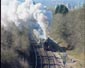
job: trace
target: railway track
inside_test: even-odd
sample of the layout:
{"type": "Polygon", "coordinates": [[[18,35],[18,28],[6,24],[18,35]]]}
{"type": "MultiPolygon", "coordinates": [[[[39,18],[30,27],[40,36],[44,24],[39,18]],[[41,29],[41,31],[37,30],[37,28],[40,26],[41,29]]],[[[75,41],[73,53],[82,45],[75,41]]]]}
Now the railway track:
{"type": "Polygon", "coordinates": [[[34,52],[35,56],[34,57],[35,59],[34,68],[61,68],[60,65],[60,64],[56,59],[55,55],[50,51],[43,50],[45,49],[43,48],[39,48],[38,46],[32,45],[34,52]]]}
{"type": "MultiPolygon", "coordinates": [[[[67,67],[67,62],[65,57],[66,57],[66,53],[63,50],[62,48],[58,48],[59,50],[57,51],[57,56],[56,56],[55,52],[53,52],[52,50],[51,51],[49,47],[47,47],[48,49],[45,49],[45,47],[44,46],[46,46],[47,44],[44,44],[44,46],[43,45],[37,45],[35,42],[33,42],[34,40],[31,40],[31,46],[32,46],[32,50],[31,51],[32,51],[32,56],[31,57],[32,57],[31,63],[32,62],[31,65],[32,65],[32,68],[69,68],[67,67]],[[60,51],[62,51],[60,52],[60,51]],[[62,53],[61,53],[62,52],[62,53]]],[[[51,44],[51,43],[50,43],[51,44]]],[[[49,45],[49,44],[48,45],[49,45]]],[[[70,68],[70,67],[69,67],[70,68]]]]}

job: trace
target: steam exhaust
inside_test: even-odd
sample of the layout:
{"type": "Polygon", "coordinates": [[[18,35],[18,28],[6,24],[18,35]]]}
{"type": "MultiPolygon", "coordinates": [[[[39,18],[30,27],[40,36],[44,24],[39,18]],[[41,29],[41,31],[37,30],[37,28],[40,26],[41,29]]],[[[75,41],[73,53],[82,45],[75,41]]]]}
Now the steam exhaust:
{"type": "Polygon", "coordinates": [[[48,8],[40,3],[35,3],[31,0],[25,0],[24,2],[20,3],[19,0],[8,0],[10,1],[6,0],[2,0],[1,3],[1,15],[2,13],[1,18],[1,26],[5,28],[7,30],[9,30],[9,24],[15,24],[16,26],[16,28],[17,26],[19,30],[22,30],[24,26],[27,30],[28,29],[30,30],[27,32],[31,33],[28,35],[32,38],[30,39],[36,39],[38,44],[39,43],[42,41],[42,44],[48,37],[47,32],[50,27],[50,26],[52,22],[52,13],[49,9],[48,11],[48,8]]]}

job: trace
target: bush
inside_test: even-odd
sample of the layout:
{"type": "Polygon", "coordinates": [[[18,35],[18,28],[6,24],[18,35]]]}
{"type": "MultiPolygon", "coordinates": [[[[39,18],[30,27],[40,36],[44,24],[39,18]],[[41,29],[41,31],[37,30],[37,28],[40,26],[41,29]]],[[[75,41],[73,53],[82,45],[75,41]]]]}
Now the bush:
{"type": "Polygon", "coordinates": [[[5,49],[5,50],[1,48],[1,62],[5,63],[3,62],[10,63],[16,60],[17,56],[18,55],[14,52],[12,51],[14,50],[5,49]]]}
{"type": "Polygon", "coordinates": [[[27,68],[31,68],[30,67],[28,59],[27,61],[26,63],[23,59],[27,59],[29,58],[30,54],[29,51],[30,53],[29,49],[30,51],[30,46],[29,42],[28,31],[25,27],[22,31],[18,29],[15,25],[10,25],[12,26],[7,29],[9,30],[7,30],[2,27],[1,30],[1,62],[2,68],[25,68],[25,65],[27,68]],[[22,61],[23,61],[24,64],[23,65],[19,62],[22,61]],[[23,55],[20,54],[19,52],[24,53],[23,54],[23,55]],[[18,49],[19,51],[18,53],[17,51],[18,49]],[[25,58],[24,55],[25,54],[26,54],[25,58]],[[20,57],[22,56],[22,58],[20,57]]]}
{"type": "Polygon", "coordinates": [[[69,12],[68,8],[64,5],[60,4],[62,5],[58,5],[55,10],[55,14],[59,13],[63,14],[67,14],[69,12]]]}
{"type": "MultiPolygon", "coordinates": [[[[75,47],[75,45],[77,50],[77,47],[78,47],[83,48],[84,46],[85,41],[84,43],[85,31],[84,33],[85,25],[85,18],[84,20],[85,16],[85,13],[84,12],[85,8],[81,8],[83,9],[79,9],[77,10],[71,11],[67,14],[65,16],[61,14],[58,14],[54,15],[54,18],[52,28],[51,35],[54,39],[58,41],[59,39],[59,41],[63,41],[65,44],[66,45],[74,47],[73,46],[75,47]]],[[[82,49],[81,53],[83,51],[82,49]]],[[[79,48],[78,49],[81,50],[79,48]]]]}

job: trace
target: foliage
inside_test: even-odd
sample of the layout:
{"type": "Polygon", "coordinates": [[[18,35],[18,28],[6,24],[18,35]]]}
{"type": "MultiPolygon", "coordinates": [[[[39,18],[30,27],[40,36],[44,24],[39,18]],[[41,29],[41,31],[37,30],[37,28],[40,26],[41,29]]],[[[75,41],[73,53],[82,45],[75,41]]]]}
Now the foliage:
{"type": "Polygon", "coordinates": [[[58,13],[65,14],[69,12],[68,8],[64,5],[60,4],[62,5],[58,5],[55,10],[55,14],[58,13]]]}
{"type": "MultiPolygon", "coordinates": [[[[55,40],[64,42],[64,45],[72,46],[77,47],[75,48],[80,50],[79,47],[81,48],[83,48],[85,43],[84,41],[85,33],[84,31],[85,27],[85,18],[84,20],[85,16],[85,13],[84,12],[85,8],[81,8],[83,9],[74,10],[76,11],[71,11],[67,14],[64,16],[62,14],[58,14],[54,15],[54,18],[52,27],[51,34],[50,34],[55,40]]],[[[83,50],[84,49],[82,49],[81,53],[83,50]]]]}
{"type": "MultiPolygon", "coordinates": [[[[85,49],[85,7],[84,7],[82,8],[81,8],[77,10],[69,11],[68,14],[64,15],[63,15],[59,13],[58,13],[55,15],[54,16],[53,20],[52,29],[50,33],[51,33],[50,36],[54,38],[54,40],[58,41],[56,42],[61,42],[60,45],[63,46],[71,48],[74,47],[74,49],[70,51],[67,51],[69,55],[70,55],[80,60],[82,64],[83,68],[85,67],[84,65],[85,55],[84,53],[85,49]]],[[[79,64],[75,67],[73,68],[82,68],[79,64]]]]}
{"type": "Polygon", "coordinates": [[[30,46],[29,41],[28,37],[29,39],[28,35],[28,31],[25,27],[21,32],[15,25],[10,25],[12,26],[7,29],[7,30],[2,27],[1,30],[1,62],[2,68],[7,68],[5,67],[10,68],[22,68],[26,66],[27,68],[31,68],[30,67],[28,63],[30,62],[28,61],[25,63],[23,63],[23,66],[20,62],[20,61],[24,62],[23,59],[24,58],[26,57],[22,57],[22,59],[20,53],[17,52],[18,49],[21,53],[22,53],[27,55],[29,59],[29,52],[30,46]],[[19,60],[20,59],[22,60],[19,60]]]}

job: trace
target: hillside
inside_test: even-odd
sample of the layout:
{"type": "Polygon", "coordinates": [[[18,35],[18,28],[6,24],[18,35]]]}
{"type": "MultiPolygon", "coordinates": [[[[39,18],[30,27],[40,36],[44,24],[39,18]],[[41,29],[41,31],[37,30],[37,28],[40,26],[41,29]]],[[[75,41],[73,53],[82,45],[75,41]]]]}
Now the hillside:
{"type": "Polygon", "coordinates": [[[83,9],[79,9],[77,10],[71,11],[67,14],[66,15],[58,14],[54,15],[52,28],[50,36],[54,38],[57,42],[61,42],[60,45],[63,46],[73,48],[73,50],[69,51],[67,51],[69,55],[70,55],[82,61],[83,64],[85,59],[84,57],[85,57],[84,53],[85,43],[85,29],[84,31],[85,27],[85,8],[81,8],[83,9]]]}
{"type": "MultiPolygon", "coordinates": [[[[68,12],[66,15],[58,14],[54,15],[53,18],[52,31],[51,29],[50,35],[52,38],[58,42],[61,42],[59,43],[60,45],[61,46],[67,47],[72,50],[67,51],[68,54],[73,57],[79,60],[82,65],[83,65],[82,68],[84,68],[84,64],[83,63],[85,62],[84,59],[85,61],[84,55],[85,57],[84,53],[85,41],[84,42],[85,38],[85,29],[84,31],[85,27],[85,8],[81,8],[83,9],[80,9],[68,12]]],[[[8,30],[10,31],[7,31],[3,28],[1,28],[1,62],[2,68],[31,68],[30,63],[30,61],[29,61],[31,57],[30,56],[30,45],[28,37],[28,32],[30,31],[24,28],[22,31],[19,31],[17,27],[13,25],[13,26],[9,28],[12,31],[8,30]]],[[[76,68],[81,68],[81,66],[77,64],[75,67],[76,68]]]]}
{"type": "Polygon", "coordinates": [[[1,30],[1,68],[31,68],[29,64],[29,61],[28,61],[30,54],[29,55],[30,45],[28,37],[28,33],[26,32],[29,30],[23,29],[23,31],[19,31],[17,27],[15,25],[11,25],[13,26],[8,29],[12,29],[8,31],[6,30],[2,27],[1,30]]]}

